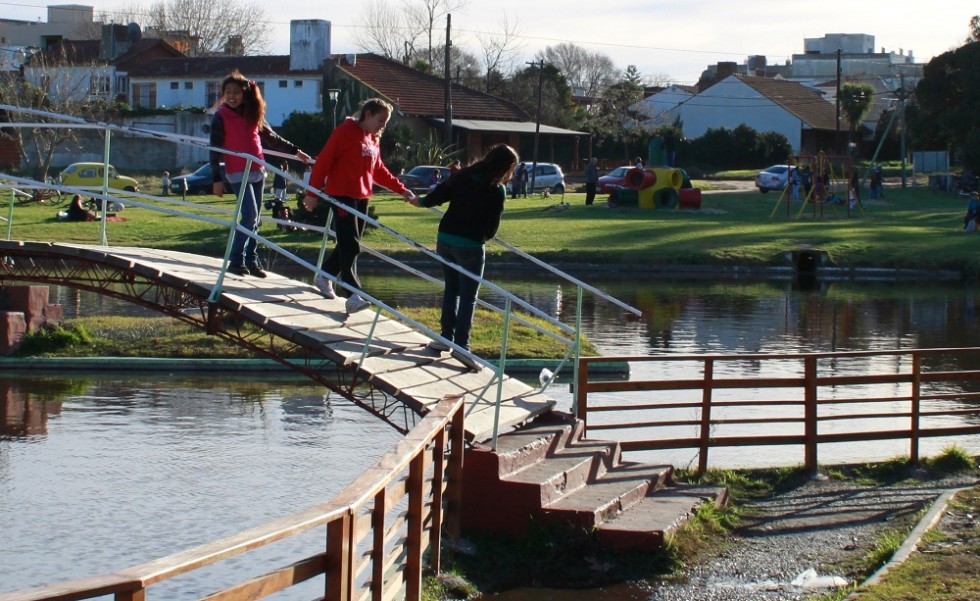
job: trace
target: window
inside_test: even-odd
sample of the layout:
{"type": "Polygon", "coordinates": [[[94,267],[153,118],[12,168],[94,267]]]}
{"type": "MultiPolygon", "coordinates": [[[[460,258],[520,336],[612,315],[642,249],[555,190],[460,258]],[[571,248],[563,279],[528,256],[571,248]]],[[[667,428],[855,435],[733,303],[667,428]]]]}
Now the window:
{"type": "Polygon", "coordinates": [[[206,86],[205,101],[205,106],[210,107],[215,106],[220,98],[221,94],[221,84],[220,80],[215,82],[207,82],[206,86]]]}
{"type": "Polygon", "coordinates": [[[189,81],[185,81],[187,82],[184,82],[184,89],[187,90],[193,90],[194,84],[193,86],[193,82],[189,81]]]}
{"type": "Polygon", "coordinates": [[[110,76],[107,74],[93,74],[90,79],[90,96],[107,98],[110,93],[110,76]]]}
{"type": "Polygon", "coordinates": [[[133,83],[133,92],[132,105],[145,108],[156,108],[156,83],[133,83]]]}
{"type": "Polygon", "coordinates": [[[178,90],[179,88],[179,82],[171,82],[170,85],[170,89],[173,90],[178,90]]]}
{"type": "Polygon", "coordinates": [[[303,81],[301,80],[296,80],[293,82],[294,88],[299,88],[303,87],[303,81]]]}
{"type": "Polygon", "coordinates": [[[288,81],[286,80],[279,80],[278,85],[279,88],[284,88],[288,87],[288,81]]]}

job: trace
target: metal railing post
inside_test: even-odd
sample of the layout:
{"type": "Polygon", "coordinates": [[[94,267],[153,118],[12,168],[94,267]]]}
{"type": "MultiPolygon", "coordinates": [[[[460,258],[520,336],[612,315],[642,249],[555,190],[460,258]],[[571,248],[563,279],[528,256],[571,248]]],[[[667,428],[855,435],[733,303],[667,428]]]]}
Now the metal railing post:
{"type": "Polygon", "coordinates": [[[8,209],[7,223],[6,230],[6,240],[11,240],[12,232],[13,215],[16,195],[15,191],[11,188],[10,195],[10,201],[8,209]]]}
{"type": "Polygon", "coordinates": [[[512,308],[511,300],[508,298],[505,302],[503,324],[501,364],[498,366],[497,381],[497,391],[495,403],[493,431],[492,448],[496,451],[498,438],[500,407],[502,400],[503,368],[503,362],[506,355],[507,342],[509,330],[510,316],[512,308]]]}
{"type": "MultiPolygon", "coordinates": [[[[111,131],[106,127],[105,132],[104,145],[103,170],[102,193],[104,197],[108,197],[109,166],[111,131]]],[[[106,226],[107,220],[108,201],[103,198],[101,207],[100,224],[100,245],[107,246],[107,230],[106,226]]]]}
{"type": "MultiPolygon", "coordinates": [[[[217,278],[209,299],[210,302],[217,302],[222,288],[224,278],[230,263],[230,255],[237,232],[243,201],[247,186],[249,185],[248,178],[251,169],[252,159],[247,157],[242,180],[237,197],[237,201],[231,217],[228,241],[227,242],[223,261],[217,278]]],[[[258,202],[262,199],[255,199],[258,202]]]]}
{"type": "MultiPolygon", "coordinates": [[[[582,318],[583,290],[583,286],[577,286],[576,312],[575,323],[575,338],[573,343],[574,361],[573,366],[572,395],[573,401],[577,399],[576,390],[578,383],[579,360],[581,356],[582,318]]],[[[573,415],[576,411],[573,406],[573,415]]]]}

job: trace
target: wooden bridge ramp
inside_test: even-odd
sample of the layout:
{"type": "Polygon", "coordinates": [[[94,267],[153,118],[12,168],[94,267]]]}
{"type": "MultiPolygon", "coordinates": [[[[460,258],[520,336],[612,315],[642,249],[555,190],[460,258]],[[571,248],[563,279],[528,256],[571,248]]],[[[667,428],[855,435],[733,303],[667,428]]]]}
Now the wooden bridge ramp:
{"type": "MultiPolygon", "coordinates": [[[[311,285],[269,271],[266,279],[225,274],[220,296],[215,302],[227,316],[236,316],[325,360],[324,371],[354,372],[357,382],[396,399],[417,414],[424,415],[441,399],[449,395],[464,395],[467,399],[466,435],[469,440],[482,441],[493,437],[497,395],[496,371],[489,368],[474,372],[446,353],[439,353],[425,347],[430,338],[382,312],[375,325],[376,310],[366,310],[347,316],[343,298],[326,299],[311,285]],[[364,356],[365,345],[373,325],[373,335],[364,356]]],[[[208,299],[220,273],[221,259],[180,252],[136,247],[112,247],[66,244],[2,242],[0,251],[17,261],[17,257],[61,256],[64,261],[81,260],[89,264],[102,264],[160,281],[198,299],[208,299]]],[[[503,375],[498,431],[502,432],[551,410],[556,401],[516,379],[503,375]]],[[[343,387],[330,387],[343,393],[343,387]]]]}

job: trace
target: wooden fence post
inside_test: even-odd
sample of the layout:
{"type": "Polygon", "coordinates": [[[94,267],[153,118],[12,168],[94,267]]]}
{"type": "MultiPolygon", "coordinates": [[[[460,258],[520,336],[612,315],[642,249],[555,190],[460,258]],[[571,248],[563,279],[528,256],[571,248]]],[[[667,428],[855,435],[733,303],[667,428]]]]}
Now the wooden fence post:
{"type": "Polygon", "coordinates": [[[707,469],[708,463],[708,454],[710,443],[711,405],[713,388],[712,385],[714,360],[708,357],[704,363],[700,434],[700,444],[698,474],[703,475],[707,469]]]}
{"type": "Polygon", "coordinates": [[[910,461],[914,464],[919,463],[920,419],[921,405],[920,401],[921,387],[921,354],[915,351],[912,355],[911,407],[910,442],[910,461]]]}
{"type": "Polygon", "coordinates": [[[818,466],[817,396],[817,357],[807,355],[804,359],[804,405],[805,419],[804,425],[805,467],[810,474],[816,474],[818,466]]]}

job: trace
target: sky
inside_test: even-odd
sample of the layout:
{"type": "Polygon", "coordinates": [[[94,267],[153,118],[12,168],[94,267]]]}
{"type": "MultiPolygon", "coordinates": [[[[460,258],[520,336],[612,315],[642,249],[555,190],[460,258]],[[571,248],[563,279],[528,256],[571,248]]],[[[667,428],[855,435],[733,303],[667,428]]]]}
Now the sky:
{"type": "MultiPolygon", "coordinates": [[[[980,5],[968,0],[937,0],[935,5],[909,0],[824,0],[820,2],[794,2],[782,0],[619,0],[607,5],[604,0],[461,0],[469,4],[452,12],[453,43],[479,56],[478,35],[501,33],[504,19],[518,30],[520,47],[513,59],[517,66],[534,59],[539,49],[567,42],[607,55],[619,71],[634,64],[642,76],[682,84],[694,84],[706,67],[721,61],[744,63],[749,55],[766,55],[769,64],[782,64],[803,50],[804,38],[819,38],[828,33],[860,33],[875,36],[875,51],[911,52],[919,63],[961,45],[968,35],[969,19],[980,12],[980,5]]],[[[354,2],[311,2],[307,0],[248,0],[264,5],[272,35],[271,54],[288,54],[290,19],[322,19],[332,22],[332,53],[360,52],[355,33],[365,19],[364,11],[377,0],[354,2]]],[[[32,0],[0,1],[0,18],[46,20],[46,3],[32,0]]],[[[115,0],[73,0],[73,4],[94,6],[97,13],[125,9],[132,3],[115,0]]],[[[445,39],[445,18],[440,20],[439,44],[445,39]]],[[[397,5],[403,0],[386,0],[397,5]]]]}

